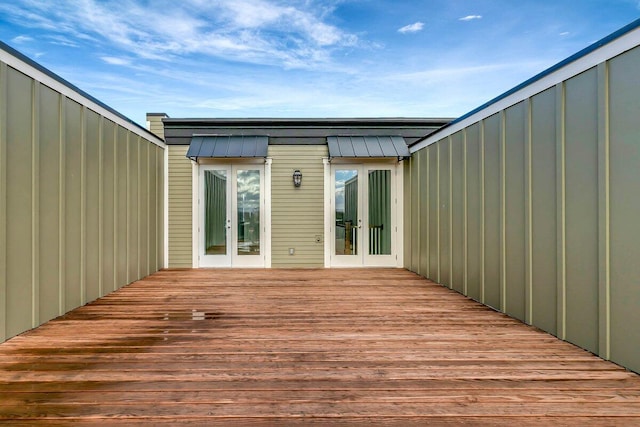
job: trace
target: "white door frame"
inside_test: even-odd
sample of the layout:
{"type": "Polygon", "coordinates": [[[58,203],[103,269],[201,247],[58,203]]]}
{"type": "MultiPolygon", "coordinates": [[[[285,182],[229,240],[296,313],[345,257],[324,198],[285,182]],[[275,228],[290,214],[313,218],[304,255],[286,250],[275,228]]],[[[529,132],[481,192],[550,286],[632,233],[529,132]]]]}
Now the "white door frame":
{"type": "MultiPolygon", "coordinates": [[[[330,162],[326,157],[324,161],[325,183],[324,182],[325,211],[325,267],[403,267],[403,192],[403,175],[402,164],[395,160],[372,160],[334,159],[330,162]],[[359,255],[335,255],[335,169],[357,169],[362,176],[366,178],[368,170],[386,169],[391,171],[392,196],[391,201],[391,225],[392,229],[391,242],[391,255],[368,255],[368,233],[361,233],[359,255]]],[[[368,228],[367,220],[368,212],[368,191],[366,191],[368,181],[363,178],[358,180],[359,194],[359,215],[363,229],[368,228]]]]}
{"type": "Polygon", "coordinates": [[[204,170],[218,167],[229,171],[231,190],[227,196],[228,206],[232,212],[229,218],[234,218],[237,208],[237,201],[235,197],[237,186],[236,174],[238,170],[242,170],[253,166],[260,170],[261,182],[260,188],[261,194],[260,213],[261,225],[260,232],[261,250],[260,256],[239,256],[234,254],[237,250],[236,246],[237,238],[237,223],[232,219],[230,231],[228,235],[230,257],[228,264],[219,267],[246,267],[271,268],[271,170],[272,158],[256,159],[201,159],[197,162],[192,161],[192,262],[193,268],[210,267],[206,262],[201,262],[202,250],[203,226],[204,222],[202,205],[200,203],[204,190],[201,179],[204,170]]]}

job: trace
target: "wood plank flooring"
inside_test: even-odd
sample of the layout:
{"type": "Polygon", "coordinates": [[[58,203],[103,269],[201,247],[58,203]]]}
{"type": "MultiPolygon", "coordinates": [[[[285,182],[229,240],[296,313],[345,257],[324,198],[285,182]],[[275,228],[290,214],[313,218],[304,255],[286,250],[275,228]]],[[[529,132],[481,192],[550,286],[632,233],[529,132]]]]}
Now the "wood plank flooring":
{"type": "Polygon", "coordinates": [[[640,425],[640,377],[587,352],[501,314],[409,272],[395,269],[272,270],[202,270],[162,271],[0,345],[0,422],[12,425],[250,425],[492,425],[499,426],[556,425],[640,425]]]}

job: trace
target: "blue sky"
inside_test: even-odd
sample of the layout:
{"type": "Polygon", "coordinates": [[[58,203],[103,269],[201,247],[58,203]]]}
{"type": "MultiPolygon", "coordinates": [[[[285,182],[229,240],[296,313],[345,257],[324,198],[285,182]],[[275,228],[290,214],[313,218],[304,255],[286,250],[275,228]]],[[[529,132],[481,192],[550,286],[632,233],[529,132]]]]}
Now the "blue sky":
{"type": "Polygon", "coordinates": [[[640,17],[640,0],[259,0],[13,0],[0,2],[0,39],[64,78],[139,123],[144,124],[146,112],[165,112],[172,117],[456,117],[465,113],[640,17]]]}

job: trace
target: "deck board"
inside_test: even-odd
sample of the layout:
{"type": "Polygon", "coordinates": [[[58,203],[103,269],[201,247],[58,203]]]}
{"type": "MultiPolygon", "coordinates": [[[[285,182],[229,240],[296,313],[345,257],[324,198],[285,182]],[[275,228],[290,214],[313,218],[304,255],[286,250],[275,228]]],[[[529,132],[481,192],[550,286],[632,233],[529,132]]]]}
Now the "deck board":
{"type": "Polygon", "coordinates": [[[640,376],[408,272],[396,269],[263,269],[259,270],[175,270],[159,272],[0,345],[0,421],[15,425],[291,425],[532,425],[640,425],[640,376]]]}

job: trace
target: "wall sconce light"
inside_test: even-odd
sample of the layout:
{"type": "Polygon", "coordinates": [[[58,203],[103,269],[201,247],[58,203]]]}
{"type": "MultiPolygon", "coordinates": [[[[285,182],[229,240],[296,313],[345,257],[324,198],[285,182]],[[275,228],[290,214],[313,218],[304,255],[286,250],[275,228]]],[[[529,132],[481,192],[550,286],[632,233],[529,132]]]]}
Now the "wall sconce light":
{"type": "Polygon", "coordinates": [[[294,187],[300,187],[301,185],[302,178],[302,174],[300,170],[295,170],[293,174],[293,181],[294,187]]]}

